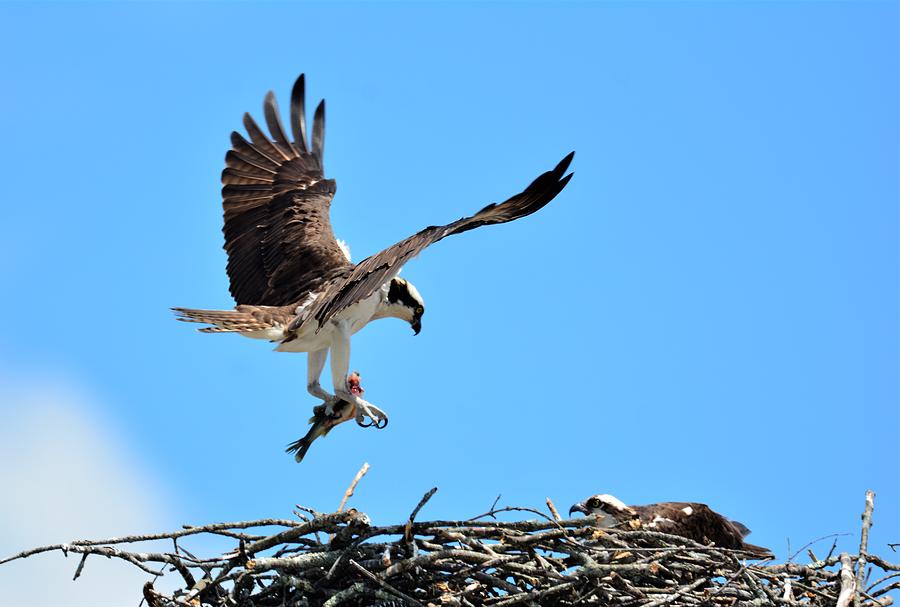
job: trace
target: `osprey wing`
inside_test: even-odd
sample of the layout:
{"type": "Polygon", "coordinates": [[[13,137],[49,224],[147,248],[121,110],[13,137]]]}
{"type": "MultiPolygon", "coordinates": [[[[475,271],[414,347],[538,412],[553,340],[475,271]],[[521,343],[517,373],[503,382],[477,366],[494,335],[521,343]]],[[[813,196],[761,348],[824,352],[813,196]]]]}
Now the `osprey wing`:
{"type": "MultiPolygon", "coordinates": [[[[740,550],[750,553],[756,558],[773,558],[774,556],[770,549],[745,542],[744,538],[750,534],[750,529],[741,523],[730,520],[703,504],[688,504],[694,508],[697,519],[694,524],[696,529],[704,536],[704,542],[713,542],[716,546],[740,550]]],[[[685,524],[689,525],[690,517],[685,518],[685,524]]]]}
{"type": "Polygon", "coordinates": [[[230,291],[237,304],[281,306],[297,302],[324,282],[349,271],[352,266],[335,239],[330,222],[329,208],[336,189],[335,181],[324,178],[322,161],[324,141],[324,100],[320,103],[314,114],[311,147],[307,145],[304,79],[302,74],[292,88],[290,126],[294,141],[290,141],[281,122],[274,94],[270,91],[264,101],[264,114],[271,138],[265,134],[248,113],[243,119],[250,141],[235,131],[231,135],[232,148],[226,155],[226,168],[222,171],[225,248],[228,254],[227,272],[230,280],[230,291]]]}
{"type": "Polygon", "coordinates": [[[645,526],[661,532],[684,536],[704,544],[711,542],[718,546],[726,548],[739,548],[742,544],[742,536],[730,521],[704,504],[685,502],[666,502],[638,508],[645,526]]]}
{"type": "Polygon", "coordinates": [[[553,170],[543,173],[522,192],[499,204],[490,204],[472,216],[463,218],[443,226],[431,226],[404,240],[362,261],[345,277],[334,282],[323,296],[318,298],[314,307],[302,322],[315,317],[321,327],[342,310],[372,295],[388,281],[397,275],[403,265],[430,245],[448,236],[461,233],[481,226],[508,222],[534,213],[550,202],[567,184],[573,174],[564,175],[574,155],[572,151],[553,170]]]}

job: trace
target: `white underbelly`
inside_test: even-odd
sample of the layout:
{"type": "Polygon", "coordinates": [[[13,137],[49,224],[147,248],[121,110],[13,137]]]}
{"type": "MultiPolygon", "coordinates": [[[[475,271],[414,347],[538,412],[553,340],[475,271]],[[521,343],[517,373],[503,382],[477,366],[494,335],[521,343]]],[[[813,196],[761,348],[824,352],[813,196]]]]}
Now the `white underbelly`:
{"type": "Polygon", "coordinates": [[[284,352],[311,352],[329,348],[331,347],[332,339],[332,335],[334,328],[329,326],[316,333],[314,329],[305,330],[294,339],[279,344],[274,350],[284,352]]]}
{"type": "Polygon", "coordinates": [[[343,311],[335,317],[334,321],[350,320],[351,324],[351,334],[355,334],[370,322],[378,307],[381,297],[381,292],[376,292],[375,294],[353,306],[350,307],[343,311]]]}
{"type": "Polygon", "coordinates": [[[261,340],[276,341],[283,339],[284,335],[283,327],[280,325],[277,326],[260,330],[239,332],[238,334],[244,337],[261,340]]]}
{"type": "Polygon", "coordinates": [[[350,321],[350,328],[351,334],[358,332],[372,319],[378,307],[382,295],[379,291],[368,298],[346,309],[333,318],[320,330],[316,332],[317,325],[314,321],[303,327],[296,338],[278,345],[275,351],[294,352],[312,352],[331,347],[334,336],[337,331],[336,323],[342,321],[350,321]]]}

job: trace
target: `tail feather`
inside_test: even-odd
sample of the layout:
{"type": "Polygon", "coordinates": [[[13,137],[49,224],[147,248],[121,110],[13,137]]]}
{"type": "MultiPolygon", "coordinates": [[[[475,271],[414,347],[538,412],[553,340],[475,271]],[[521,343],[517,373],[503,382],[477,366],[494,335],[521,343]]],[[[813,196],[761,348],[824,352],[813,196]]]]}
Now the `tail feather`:
{"type": "Polygon", "coordinates": [[[774,558],[774,553],[770,549],[760,546],[747,543],[744,543],[740,549],[753,555],[753,557],[760,559],[769,559],[774,558]]]}
{"type": "Polygon", "coordinates": [[[740,522],[734,520],[730,520],[731,524],[738,530],[742,537],[746,537],[752,532],[747,526],[740,522]]]}
{"type": "Polygon", "coordinates": [[[184,322],[201,323],[213,326],[200,328],[199,331],[207,333],[232,332],[246,332],[263,330],[271,326],[260,321],[247,311],[231,310],[211,310],[180,308],[171,308],[177,315],[177,320],[184,322]]]}

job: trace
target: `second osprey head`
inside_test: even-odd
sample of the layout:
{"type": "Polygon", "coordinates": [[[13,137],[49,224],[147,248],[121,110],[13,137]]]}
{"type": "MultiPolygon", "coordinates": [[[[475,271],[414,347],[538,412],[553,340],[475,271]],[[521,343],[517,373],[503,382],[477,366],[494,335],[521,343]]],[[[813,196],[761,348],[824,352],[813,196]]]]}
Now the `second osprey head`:
{"type": "Polygon", "coordinates": [[[593,515],[597,516],[601,527],[612,527],[623,522],[637,517],[637,512],[617,498],[608,494],[598,494],[572,506],[569,511],[570,516],[575,512],[580,512],[588,516],[593,515]]]}
{"type": "Polygon", "coordinates": [[[424,314],[424,302],[416,287],[404,279],[395,276],[390,282],[386,299],[376,314],[376,317],[393,317],[408,321],[417,336],[421,330],[421,319],[424,314]]]}

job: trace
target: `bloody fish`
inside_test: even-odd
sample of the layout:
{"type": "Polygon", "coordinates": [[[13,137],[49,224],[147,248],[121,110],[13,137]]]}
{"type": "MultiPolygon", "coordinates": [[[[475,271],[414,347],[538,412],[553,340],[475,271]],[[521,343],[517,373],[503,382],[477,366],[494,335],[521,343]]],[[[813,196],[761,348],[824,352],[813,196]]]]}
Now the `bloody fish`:
{"type": "MultiPolygon", "coordinates": [[[[334,406],[334,415],[326,415],[326,404],[322,404],[313,408],[313,415],[308,422],[313,425],[304,437],[288,445],[286,453],[295,453],[295,459],[298,463],[302,461],[311,445],[317,438],[326,436],[333,428],[345,422],[355,418],[356,406],[344,400],[339,400],[334,406]]],[[[359,395],[365,392],[360,383],[360,374],[354,370],[347,378],[348,389],[354,394],[359,395]]]]}

